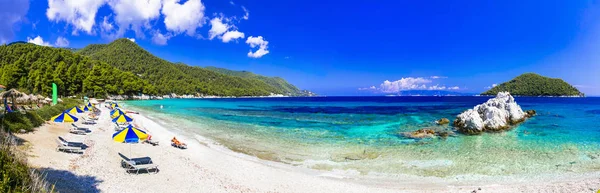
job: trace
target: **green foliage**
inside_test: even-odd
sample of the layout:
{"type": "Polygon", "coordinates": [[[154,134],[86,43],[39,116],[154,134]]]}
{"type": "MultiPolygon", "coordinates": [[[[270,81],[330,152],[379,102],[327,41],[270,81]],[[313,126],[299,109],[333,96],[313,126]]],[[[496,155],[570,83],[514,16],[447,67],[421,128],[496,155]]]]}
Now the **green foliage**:
{"type": "Polygon", "coordinates": [[[55,82],[58,86],[58,93],[62,96],[71,96],[84,93],[90,96],[99,97],[103,97],[109,94],[119,94],[136,95],[142,93],[153,94],[157,93],[154,87],[132,73],[119,70],[105,63],[90,59],[75,53],[67,49],[54,48],[29,44],[13,44],[0,46],[0,84],[7,86],[7,89],[13,88],[17,88],[22,91],[49,96],[51,93],[51,83],[55,82]]]}
{"type": "Polygon", "coordinates": [[[550,78],[546,77],[533,73],[527,73],[519,76],[507,82],[501,84],[481,94],[484,95],[495,95],[499,92],[506,91],[510,92],[512,95],[529,96],[585,96],[578,89],[572,86],[561,79],[555,78],[550,78]]]}
{"type": "Polygon", "coordinates": [[[206,67],[206,69],[224,74],[232,76],[244,78],[252,80],[258,80],[263,82],[270,86],[275,88],[278,93],[286,94],[292,96],[302,96],[305,94],[295,86],[289,83],[282,78],[278,77],[268,77],[255,74],[251,72],[245,71],[234,71],[222,68],[214,67],[206,67]]]}
{"type": "Polygon", "coordinates": [[[9,130],[12,132],[19,132],[20,130],[24,130],[28,132],[33,131],[33,129],[40,126],[44,123],[60,113],[81,103],[80,101],[72,99],[65,99],[63,102],[53,106],[47,105],[41,108],[36,110],[28,111],[24,114],[20,112],[8,113],[4,115],[4,122],[3,122],[5,130],[9,130]]]}
{"type": "Polygon", "coordinates": [[[0,192],[26,193],[31,192],[53,192],[47,188],[49,188],[48,184],[42,180],[42,178],[37,174],[31,171],[25,160],[23,155],[17,154],[17,150],[10,146],[8,140],[5,136],[5,134],[0,132],[0,192]]]}
{"type": "Polygon", "coordinates": [[[181,94],[194,94],[199,93],[209,95],[232,96],[247,96],[268,95],[271,93],[282,94],[293,93],[288,90],[289,84],[282,79],[273,80],[269,79],[272,82],[285,82],[284,86],[275,86],[275,84],[262,80],[256,76],[238,76],[199,67],[194,67],[179,63],[175,64],[159,58],[153,55],[127,39],[119,39],[107,45],[101,45],[95,44],[86,47],[76,52],[107,63],[121,70],[133,73],[155,86],[155,92],[162,94],[168,94],[172,93],[181,94]]]}

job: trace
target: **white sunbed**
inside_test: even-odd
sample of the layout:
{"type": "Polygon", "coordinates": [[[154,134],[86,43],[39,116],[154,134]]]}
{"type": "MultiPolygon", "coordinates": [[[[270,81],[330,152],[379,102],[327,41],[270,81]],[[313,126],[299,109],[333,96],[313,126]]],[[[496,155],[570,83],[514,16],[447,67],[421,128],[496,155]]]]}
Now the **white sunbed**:
{"type": "Polygon", "coordinates": [[[132,158],[131,159],[127,157],[120,153],[117,154],[122,158],[121,165],[124,169],[125,168],[127,173],[132,173],[139,174],[140,171],[145,171],[149,173],[153,169],[154,173],[158,173],[159,170],[157,165],[153,163],[150,157],[132,158]]]}
{"type": "Polygon", "coordinates": [[[83,122],[81,123],[84,124],[89,125],[96,124],[96,123],[95,121],[90,119],[86,119],[85,117],[82,117],[83,122]]]}
{"type": "Polygon", "coordinates": [[[88,134],[86,133],[89,131],[87,128],[83,128],[78,126],[74,124],[71,124],[72,128],[71,126],[70,133],[82,135],[88,134]]]}
{"type": "Polygon", "coordinates": [[[62,141],[60,137],[56,140],[57,144],[57,148],[56,149],[57,151],[61,151],[73,153],[83,153],[83,151],[82,146],[69,146],[69,142],[62,141]]]}

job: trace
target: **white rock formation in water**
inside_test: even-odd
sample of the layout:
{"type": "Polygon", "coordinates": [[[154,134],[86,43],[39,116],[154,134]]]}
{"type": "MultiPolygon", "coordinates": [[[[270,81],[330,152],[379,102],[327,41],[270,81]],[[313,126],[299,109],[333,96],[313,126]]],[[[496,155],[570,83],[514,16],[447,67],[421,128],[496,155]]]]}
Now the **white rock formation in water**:
{"type": "Polygon", "coordinates": [[[523,121],[527,118],[534,115],[536,111],[529,111],[525,113],[508,92],[499,92],[495,98],[490,99],[486,102],[464,112],[458,115],[454,123],[454,125],[460,132],[468,134],[478,134],[487,131],[499,131],[507,129],[511,126],[519,123],[523,121]]]}

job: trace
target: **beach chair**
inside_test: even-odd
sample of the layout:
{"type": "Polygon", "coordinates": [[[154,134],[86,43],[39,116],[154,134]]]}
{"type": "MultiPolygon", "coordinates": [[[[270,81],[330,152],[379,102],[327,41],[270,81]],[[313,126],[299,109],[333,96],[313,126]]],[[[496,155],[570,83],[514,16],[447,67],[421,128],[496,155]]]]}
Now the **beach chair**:
{"type": "Polygon", "coordinates": [[[96,123],[95,121],[90,119],[86,119],[85,117],[82,117],[82,124],[91,125],[96,124],[96,123]]]}
{"type": "Polygon", "coordinates": [[[122,158],[121,163],[121,167],[122,167],[126,169],[126,173],[132,173],[139,174],[140,171],[145,171],[149,173],[153,170],[155,174],[159,172],[158,165],[157,165],[153,163],[151,158],[149,157],[131,158],[131,159],[127,157],[120,153],[117,154],[122,158]]]}
{"type": "Polygon", "coordinates": [[[80,127],[72,123],[71,126],[72,126],[70,132],[76,134],[84,135],[88,133],[89,132],[91,131],[89,129],[80,127]]]}
{"type": "Polygon", "coordinates": [[[69,142],[67,142],[63,141],[61,137],[58,137],[60,138],[56,140],[57,144],[57,146],[56,151],[60,151],[74,153],[83,153],[83,150],[81,146],[69,146],[69,142]]]}
{"type": "Polygon", "coordinates": [[[187,149],[187,144],[183,143],[179,141],[174,137],[171,141],[172,143],[170,144],[174,147],[176,147],[182,149],[187,149]]]}
{"type": "Polygon", "coordinates": [[[151,135],[148,135],[148,138],[144,141],[142,142],[150,144],[154,146],[155,146],[159,145],[159,141],[155,140],[152,139],[151,135]]]}
{"type": "Polygon", "coordinates": [[[59,135],[58,140],[67,146],[74,147],[78,147],[82,148],[82,149],[86,147],[86,145],[84,143],[80,142],[71,142],[66,140],[60,136],[59,135]]]}

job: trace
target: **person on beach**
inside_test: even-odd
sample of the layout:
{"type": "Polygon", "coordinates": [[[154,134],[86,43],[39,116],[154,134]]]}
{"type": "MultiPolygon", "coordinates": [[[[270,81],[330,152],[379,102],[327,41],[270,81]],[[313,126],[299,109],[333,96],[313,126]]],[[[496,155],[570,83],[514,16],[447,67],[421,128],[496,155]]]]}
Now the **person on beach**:
{"type": "Polygon", "coordinates": [[[176,147],[183,149],[187,148],[187,145],[186,144],[181,142],[176,139],[176,137],[174,137],[171,141],[173,146],[176,147]]]}

